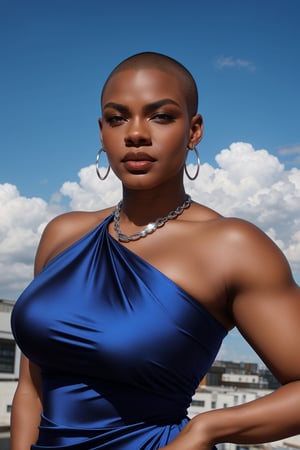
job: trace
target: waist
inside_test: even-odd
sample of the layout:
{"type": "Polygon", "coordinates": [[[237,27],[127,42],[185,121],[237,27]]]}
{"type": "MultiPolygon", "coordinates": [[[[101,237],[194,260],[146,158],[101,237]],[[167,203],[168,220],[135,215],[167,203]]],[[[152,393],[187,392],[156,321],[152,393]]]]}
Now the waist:
{"type": "Polygon", "coordinates": [[[187,405],[181,400],[179,394],[176,399],[168,397],[167,393],[159,393],[149,390],[139,389],[129,385],[102,380],[98,381],[92,379],[80,381],[67,377],[63,379],[59,377],[44,377],[43,384],[43,414],[49,421],[62,426],[67,426],[92,429],[121,427],[142,422],[148,424],[163,425],[177,423],[186,417],[187,405]]]}
{"type": "Polygon", "coordinates": [[[187,417],[178,423],[167,425],[148,425],[141,422],[135,424],[119,427],[93,429],[75,428],[58,426],[49,420],[43,415],[42,417],[39,436],[37,444],[31,447],[32,450],[41,450],[45,448],[49,449],[62,450],[67,447],[78,450],[85,450],[93,448],[111,450],[129,450],[142,448],[146,450],[153,450],[165,446],[176,437],[188,421],[187,417]]]}

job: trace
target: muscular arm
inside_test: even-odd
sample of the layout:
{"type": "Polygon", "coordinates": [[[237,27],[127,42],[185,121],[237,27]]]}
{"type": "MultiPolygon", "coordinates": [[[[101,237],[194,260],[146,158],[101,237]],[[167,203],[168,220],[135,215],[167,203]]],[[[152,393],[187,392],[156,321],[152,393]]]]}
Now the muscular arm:
{"type": "Polygon", "coordinates": [[[294,285],[278,294],[279,297],[263,301],[258,295],[252,302],[252,306],[240,305],[235,305],[235,315],[239,318],[241,330],[252,345],[265,361],[283,385],[271,394],[252,402],[235,407],[217,411],[213,414],[202,417],[198,416],[195,426],[199,428],[199,433],[203,433],[203,427],[210,443],[229,442],[240,444],[255,444],[274,441],[300,433],[300,365],[299,358],[300,350],[299,346],[300,340],[300,292],[294,285]],[[247,326],[249,320],[251,325],[247,326]],[[266,305],[270,301],[270,306],[266,305]]]}
{"type": "Polygon", "coordinates": [[[40,378],[39,368],[33,364],[22,354],[21,362],[19,382],[13,401],[11,419],[11,450],[29,450],[31,445],[36,442],[38,435],[38,428],[40,421],[40,415],[42,410],[40,378]]]}
{"type": "Polygon", "coordinates": [[[214,444],[225,442],[240,444],[255,444],[275,441],[300,433],[300,288],[295,285],[288,264],[279,249],[264,235],[253,227],[241,224],[240,229],[231,229],[230,243],[226,257],[231,263],[231,273],[226,282],[233,294],[231,311],[236,325],[250,344],[282,384],[278,390],[264,397],[248,403],[230,408],[215,410],[196,416],[167,448],[171,450],[208,450],[214,444]]]}

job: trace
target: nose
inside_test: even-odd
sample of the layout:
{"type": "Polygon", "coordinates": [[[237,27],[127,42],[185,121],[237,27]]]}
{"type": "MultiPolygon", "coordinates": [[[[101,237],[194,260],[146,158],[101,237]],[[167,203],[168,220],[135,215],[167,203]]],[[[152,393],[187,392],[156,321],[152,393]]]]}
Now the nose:
{"type": "Polygon", "coordinates": [[[134,118],[136,119],[131,119],[128,123],[126,131],[125,140],[125,145],[128,147],[134,147],[147,146],[151,145],[151,139],[149,129],[146,123],[142,120],[138,118],[134,118]]]}

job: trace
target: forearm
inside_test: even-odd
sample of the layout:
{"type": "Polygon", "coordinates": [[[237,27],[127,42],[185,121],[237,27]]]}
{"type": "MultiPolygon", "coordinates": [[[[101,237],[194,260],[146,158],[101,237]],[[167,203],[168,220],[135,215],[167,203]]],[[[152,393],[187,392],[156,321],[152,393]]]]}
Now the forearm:
{"type": "Polygon", "coordinates": [[[251,402],[235,407],[211,411],[207,413],[201,414],[191,421],[191,426],[204,433],[209,443],[214,444],[225,442],[229,442],[239,444],[256,444],[266,442],[270,442],[282,439],[286,437],[300,433],[300,381],[296,381],[283,386],[271,394],[251,402]]]}
{"type": "Polygon", "coordinates": [[[172,442],[161,449],[180,450],[209,450],[215,445],[221,443],[250,444],[256,444],[276,441],[292,435],[300,434],[300,381],[287,384],[271,394],[251,402],[238,406],[215,410],[200,414],[192,419],[172,442]]]}
{"type": "Polygon", "coordinates": [[[32,444],[36,442],[38,437],[38,427],[40,422],[41,406],[41,402],[38,398],[26,393],[17,390],[14,397],[11,418],[11,450],[29,450],[32,444]]]}

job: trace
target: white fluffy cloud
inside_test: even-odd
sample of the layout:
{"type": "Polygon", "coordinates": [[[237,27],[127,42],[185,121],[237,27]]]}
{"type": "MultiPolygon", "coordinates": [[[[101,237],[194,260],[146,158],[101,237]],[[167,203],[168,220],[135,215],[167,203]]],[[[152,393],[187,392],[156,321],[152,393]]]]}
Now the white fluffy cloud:
{"type": "MultiPolygon", "coordinates": [[[[61,194],[70,198],[70,208],[73,210],[97,210],[111,206],[115,204],[120,200],[121,194],[121,188],[119,180],[116,177],[111,170],[107,179],[101,182],[96,175],[95,167],[93,165],[81,169],[78,174],[80,181],[78,182],[65,182],[61,188],[61,194]]],[[[106,168],[102,170],[105,172],[106,168]]]]}
{"type": "Polygon", "coordinates": [[[234,143],[227,149],[222,150],[216,157],[219,168],[214,168],[206,164],[202,167],[200,176],[195,184],[188,182],[187,187],[195,199],[217,210],[227,216],[238,216],[253,222],[267,233],[285,253],[289,260],[294,271],[299,274],[300,267],[300,170],[296,168],[287,171],[276,157],[264,150],[255,150],[250,144],[240,143],[234,143]]]}
{"type": "MultiPolygon", "coordinates": [[[[207,164],[202,165],[198,179],[193,182],[186,179],[186,190],[192,195],[193,199],[209,206],[227,216],[237,216],[251,221],[264,230],[281,248],[287,256],[298,279],[300,275],[300,170],[296,168],[288,170],[278,160],[266,150],[256,150],[248,143],[235,143],[223,150],[216,156],[217,168],[207,164]]],[[[63,209],[60,203],[47,203],[40,198],[25,198],[20,195],[16,187],[8,184],[2,184],[0,188],[0,201],[2,213],[0,219],[0,269],[1,273],[0,290],[0,297],[14,298],[31,279],[33,258],[40,235],[46,223],[63,209]]],[[[69,210],[97,210],[117,203],[121,196],[120,181],[111,173],[106,181],[101,182],[96,178],[94,165],[80,169],[78,182],[64,182],[59,193],[69,201],[69,210]]],[[[195,168],[191,166],[191,172],[194,173],[195,168]]]]}
{"type": "Polygon", "coordinates": [[[1,208],[0,227],[0,298],[13,298],[22,290],[32,277],[33,273],[33,261],[35,252],[43,229],[48,221],[62,210],[59,205],[49,204],[40,198],[28,198],[21,196],[16,186],[6,183],[0,185],[0,204],[1,208]]]}

